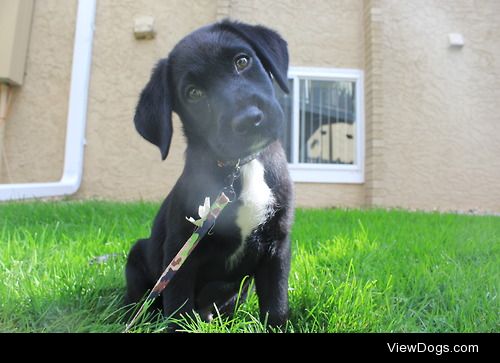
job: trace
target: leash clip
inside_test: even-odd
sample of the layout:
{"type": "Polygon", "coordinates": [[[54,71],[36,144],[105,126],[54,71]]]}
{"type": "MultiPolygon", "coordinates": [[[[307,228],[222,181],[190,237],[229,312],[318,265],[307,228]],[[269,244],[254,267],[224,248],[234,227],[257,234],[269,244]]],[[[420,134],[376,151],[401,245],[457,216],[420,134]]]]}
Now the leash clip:
{"type": "Polygon", "coordinates": [[[227,183],[228,185],[223,188],[223,191],[227,196],[229,198],[229,202],[233,202],[236,198],[236,193],[234,189],[234,183],[236,179],[240,176],[240,168],[241,168],[240,164],[240,160],[239,158],[233,170],[227,177],[227,183]]]}

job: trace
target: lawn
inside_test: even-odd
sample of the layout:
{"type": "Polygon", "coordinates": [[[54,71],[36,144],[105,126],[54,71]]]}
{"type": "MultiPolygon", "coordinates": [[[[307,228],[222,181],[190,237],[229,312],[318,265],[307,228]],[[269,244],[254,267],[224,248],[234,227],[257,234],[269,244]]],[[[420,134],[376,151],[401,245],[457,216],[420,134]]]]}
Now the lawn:
{"type": "MultiPolygon", "coordinates": [[[[500,217],[376,210],[304,210],[298,209],[292,236],[293,255],[289,294],[291,310],[290,320],[285,330],[289,332],[496,332],[500,330],[498,292],[500,277],[500,217]]],[[[119,332],[123,330],[121,301],[124,290],[123,269],[127,251],[136,238],[148,236],[151,222],[159,206],[155,203],[66,202],[28,202],[0,204],[0,332],[119,332]],[[99,255],[108,257],[95,260],[99,255]]],[[[194,319],[181,322],[185,330],[209,332],[263,332],[267,328],[258,321],[258,305],[256,295],[252,293],[246,303],[241,306],[233,319],[216,318],[210,325],[194,319]]],[[[134,331],[165,331],[165,320],[138,323],[134,331]]]]}

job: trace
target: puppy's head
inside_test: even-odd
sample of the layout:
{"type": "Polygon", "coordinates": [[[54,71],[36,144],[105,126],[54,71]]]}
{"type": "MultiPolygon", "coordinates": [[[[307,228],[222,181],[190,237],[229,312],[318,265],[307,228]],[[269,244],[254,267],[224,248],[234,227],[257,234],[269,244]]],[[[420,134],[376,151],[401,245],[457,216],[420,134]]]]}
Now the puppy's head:
{"type": "Polygon", "coordinates": [[[154,69],[150,80],[141,94],[134,119],[137,130],[145,138],[160,148],[163,160],[168,155],[172,133],[171,112],[176,112],[181,119],[188,144],[206,147],[220,160],[232,160],[250,155],[261,150],[279,137],[283,126],[283,114],[274,93],[273,77],[284,92],[288,92],[287,82],[288,54],[286,42],[275,32],[265,27],[225,21],[195,31],[183,39],[176,45],[167,58],[161,60],[154,69]]]}

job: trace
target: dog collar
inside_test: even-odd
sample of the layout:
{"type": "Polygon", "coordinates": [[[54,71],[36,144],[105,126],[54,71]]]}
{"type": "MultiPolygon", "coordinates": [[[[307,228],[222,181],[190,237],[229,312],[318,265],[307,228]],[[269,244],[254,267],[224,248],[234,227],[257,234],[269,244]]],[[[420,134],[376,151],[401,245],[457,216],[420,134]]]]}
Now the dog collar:
{"type": "Polygon", "coordinates": [[[228,167],[238,167],[238,168],[252,161],[257,158],[260,154],[260,152],[258,152],[241,159],[226,161],[218,160],[217,162],[217,166],[221,168],[228,167]]]}

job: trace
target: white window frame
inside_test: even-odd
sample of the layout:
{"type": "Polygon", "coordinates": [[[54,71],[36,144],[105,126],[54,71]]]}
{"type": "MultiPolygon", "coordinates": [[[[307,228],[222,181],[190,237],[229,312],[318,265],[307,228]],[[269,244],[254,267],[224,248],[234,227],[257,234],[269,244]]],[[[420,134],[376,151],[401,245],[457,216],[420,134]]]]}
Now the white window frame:
{"type": "Polygon", "coordinates": [[[365,144],[364,97],[364,76],[362,70],[352,69],[320,68],[302,67],[289,67],[288,79],[293,79],[293,83],[292,126],[292,136],[291,140],[292,160],[289,164],[289,169],[293,182],[325,183],[344,183],[357,184],[364,183],[364,156],[365,144]],[[356,132],[356,165],[323,164],[299,163],[300,111],[300,79],[316,80],[339,81],[351,81],[355,82],[356,132]]]}

